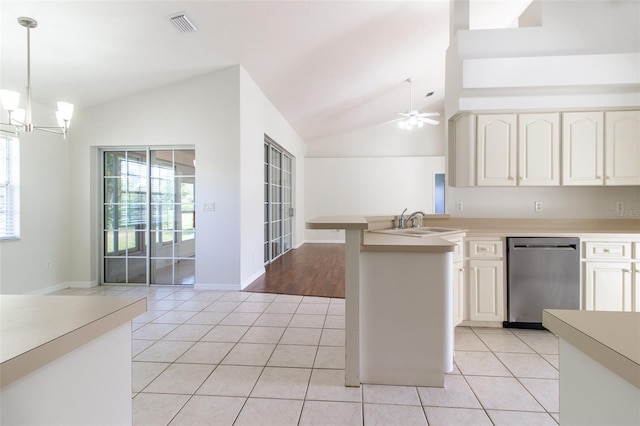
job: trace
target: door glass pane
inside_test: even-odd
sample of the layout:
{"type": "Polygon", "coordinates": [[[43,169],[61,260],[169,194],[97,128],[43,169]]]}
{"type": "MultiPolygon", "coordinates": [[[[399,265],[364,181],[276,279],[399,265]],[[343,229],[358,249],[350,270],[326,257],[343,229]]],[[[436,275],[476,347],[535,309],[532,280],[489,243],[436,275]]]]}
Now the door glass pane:
{"type": "Polygon", "coordinates": [[[128,258],[128,283],[147,283],[146,262],[146,258],[128,258]]]}
{"type": "Polygon", "coordinates": [[[151,261],[151,282],[155,284],[159,284],[166,285],[173,284],[173,259],[155,259],[151,261]]]}
{"type": "Polygon", "coordinates": [[[195,284],[195,260],[191,259],[181,259],[175,266],[175,280],[177,284],[187,285],[191,284],[195,284]]]}
{"type": "Polygon", "coordinates": [[[104,283],[126,283],[126,259],[122,258],[105,258],[105,270],[104,283]]]}

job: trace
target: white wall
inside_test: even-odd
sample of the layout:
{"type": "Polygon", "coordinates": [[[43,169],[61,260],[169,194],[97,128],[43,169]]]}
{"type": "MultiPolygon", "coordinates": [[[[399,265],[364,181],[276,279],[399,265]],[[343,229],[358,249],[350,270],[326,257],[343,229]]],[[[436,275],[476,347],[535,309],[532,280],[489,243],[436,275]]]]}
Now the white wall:
{"type": "MultiPolygon", "coordinates": [[[[34,130],[31,134],[20,134],[21,232],[21,240],[0,242],[0,293],[7,294],[40,293],[65,288],[68,280],[70,260],[69,241],[69,218],[71,210],[70,204],[69,175],[70,165],[68,153],[71,139],[64,140],[61,136],[34,130]],[[45,269],[45,261],[50,261],[52,269],[45,269]]],[[[33,104],[33,120],[38,125],[55,125],[55,107],[33,104]]],[[[2,121],[8,120],[3,116],[2,121]]]]}
{"type": "Polygon", "coordinates": [[[96,219],[99,213],[98,147],[168,146],[183,145],[194,146],[196,150],[196,204],[197,219],[196,242],[196,288],[237,289],[262,273],[262,210],[262,145],[264,132],[271,131],[281,137],[283,146],[302,156],[300,140],[276,110],[264,100],[264,96],[240,66],[234,66],[178,83],[139,93],[130,97],[82,111],[74,121],[79,124],[74,131],[71,157],[75,166],[72,171],[72,246],[83,248],[75,255],[70,277],[77,283],[94,283],[99,281],[100,260],[98,230],[101,225],[96,219]],[[204,202],[215,203],[215,211],[203,211],[204,202]]]}
{"type": "MultiPolygon", "coordinates": [[[[400,129],[396,124],[381,125],[362,129],[352,132],[315,140],[307,143],[307,152],[305,160],[305,212],[306,220],[329,215],[351,215],[400,214],[404,208],[429,212],[433,212],[433,173],[444,173],[445,167],[444,127],[442,123],[436,126],[429,125],[410,131],[400,129]]],[[[344,238],[343,232],[316,230],[305,230],[305,242],[343,242],[344,238]]]]}
{"type": "Polygon", "coordinates": [[[593,218],[602,219],[623,217],[628,218],[638,218],[640,214],[640,189],[636,187],[556,187],[470,188],[450,188],[447,193],[447,211],[453,217],[494,218],[553,218],[582,219],[593,218]],[[615,213],[616,205],[619,201],[624,203],[625,214],[621,216],[615,213]],[[542,201],[542,212],[534,212],[534,201],[542,201]],[[463,202],[463,211],[456,211],[456,204],[459,201],[463,202]]]}
{"type": "Polygon", "coordinates": [[[294,207],[295,213],[293,236],[294,248],[302,244],[304,235],[304,158],[305,146],[302,140],[289,125],[261,91],[245,70],[240,68],[240,131],[242,164],[241,171],[241,282],[243,288],[264,272],[263,247],[264,230],[263,226],[264,216],[263,203],[264,199],[263,178],[263,145],[265,133],[273,140],[295,157],[294,207]]]}

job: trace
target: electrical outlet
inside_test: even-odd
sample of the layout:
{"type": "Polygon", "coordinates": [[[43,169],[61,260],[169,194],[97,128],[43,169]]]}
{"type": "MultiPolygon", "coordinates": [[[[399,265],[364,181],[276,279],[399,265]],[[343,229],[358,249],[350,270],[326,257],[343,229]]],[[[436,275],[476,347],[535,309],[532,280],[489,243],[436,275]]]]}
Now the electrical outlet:
{"type": "Polygon", "coordinates": [[[542,202],[540,201],[534,201],[534,208],[535,212],[541,212],[542,210],[542,202]]]}
{"type": "Polygon", "coordinates": [[[456,210],[460,212],[463,211],[463,203],[462,201],[458,201],[456,204],[456,210]]]}
{"type": "Polygon", "coordinates": [[[624,209],[624,203],[621,201],[617,202],[616,203],[616,211],[623,211],[624,209]]]}

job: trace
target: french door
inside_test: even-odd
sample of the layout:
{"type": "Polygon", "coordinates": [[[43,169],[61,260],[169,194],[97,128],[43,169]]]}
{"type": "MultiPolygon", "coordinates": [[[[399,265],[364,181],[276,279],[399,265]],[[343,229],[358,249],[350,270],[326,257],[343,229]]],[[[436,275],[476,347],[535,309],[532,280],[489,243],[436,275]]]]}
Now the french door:
{"type": "Polygon", "coordinates": [[[277,145],[265,135],[264,152],[264,263],[269,264],[292,248],[293,202],[293,157],[277,145]]]}
{"type": "Polygon", "coordinates": [[[195,284],[195,151],[190,148],[145,148],[126,150],[103,150],[102,155],[103,206],[102,225],[102,281],[106,284],[139,284],[154,285],[195,284]]]}

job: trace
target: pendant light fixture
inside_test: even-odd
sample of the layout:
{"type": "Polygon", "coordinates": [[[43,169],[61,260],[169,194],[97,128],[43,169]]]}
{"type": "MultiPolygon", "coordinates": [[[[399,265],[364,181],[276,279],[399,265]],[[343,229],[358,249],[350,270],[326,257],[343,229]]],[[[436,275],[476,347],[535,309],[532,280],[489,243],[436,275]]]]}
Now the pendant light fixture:
{"type": "Polygon", "coordinates": [[[39,130],[63,135],[65,138],[69,127],[71,118],[73,114],[73,104],[66,102],[58,102],[57,105],[56,117],[58,126],[35,126],[32,121],[31,84],[30,43],[30,30],[37,27],[37,21],[28,17],[20,17],[17,22],[27,29],[27,75],[26,98],[26,104],[24,109],[18,107],[20,98],[20,93],[8,90],[0,90],[0,101],[4,109],[8,112],[9,123],[0,123],[3,127],[7,127],[10,129],[0,128],[1,132],[12,133],[16,135],[22,132],[30,132],[34,130],[39,130]]]}

